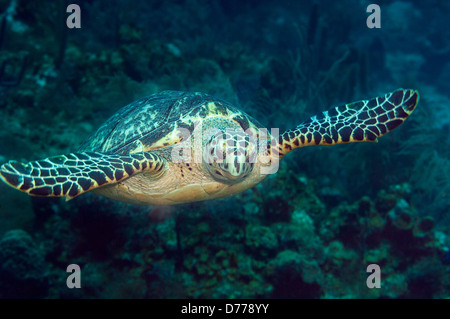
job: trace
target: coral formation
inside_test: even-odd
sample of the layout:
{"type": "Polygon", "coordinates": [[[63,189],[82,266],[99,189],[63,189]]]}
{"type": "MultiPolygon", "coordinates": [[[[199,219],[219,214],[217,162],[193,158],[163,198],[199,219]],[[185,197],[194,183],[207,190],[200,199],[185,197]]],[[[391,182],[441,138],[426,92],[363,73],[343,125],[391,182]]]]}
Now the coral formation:
{"type": "Polygon", "coordinates": [[[48,276],[48,266],[43,255],[43,249],[36,244],[28,233],[22,230],[10,230],[4,234],[0,241],[0,298],[41,298],[47,295],[50,284],[48,276]]]}

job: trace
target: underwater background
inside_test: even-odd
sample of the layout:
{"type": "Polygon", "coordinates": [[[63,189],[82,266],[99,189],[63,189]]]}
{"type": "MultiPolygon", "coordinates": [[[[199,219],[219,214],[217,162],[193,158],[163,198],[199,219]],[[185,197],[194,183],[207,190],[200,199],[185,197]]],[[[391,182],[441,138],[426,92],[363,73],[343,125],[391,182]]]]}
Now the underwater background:
{"type": "Polygon", "coordinates": [[[78,150],[79,145],[119,108],[139,98],[168,89],[205,92],[233,103],[269,128],[291,129],[305,120],[336,105],[377,96],[401,87],[417,89],[421,96],[418,107],[404,125],[373,143],[304,148],[291,153],[281,163],[279,172],[266,178],[260,185],[230,198],[165,207],[127,205],[88,193],[70,201],[31,197],[0,183],[0,298],[446,298],[450,292],[450,29],[448,24],[450,1],[376,1],[381,10],[381,28],[367,28],[369,1],[203,0],[153,1],[98,0],[94,1],[50,1],[0,0],[0,164],[12,159],[25,162],[78,150]],[[68,29],[66,7],[73,2],[81,7],[81,29],[68,29]],[[69,289],[66,285],[68,264],[80,265],[82,289],[69,289]],[[366,284],[369,264],[379,264],[381,271],[381,288],[369,289],[366,284]]]}

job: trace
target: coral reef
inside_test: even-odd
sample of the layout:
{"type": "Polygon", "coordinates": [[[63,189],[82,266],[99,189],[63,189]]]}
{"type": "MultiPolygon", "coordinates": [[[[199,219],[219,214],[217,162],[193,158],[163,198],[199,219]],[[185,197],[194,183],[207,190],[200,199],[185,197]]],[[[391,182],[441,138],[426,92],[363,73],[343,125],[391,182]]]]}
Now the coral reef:
{"type": "MultiPolygon", "coordinates": [[[[435,298],[445,296],[449,245],[448,237],[435,231],[433,219],[429,216],[421,217],[404,196],[407,185],[399,185],[380,191],[375,200],[365,197],[351,204],[342,203],[330,207],[315,197],[318,185],[307,179],[301,178],[305,186],[303,191],[295,196],[305,204],[292,212],[289,219],[284,221],[272,220],[260,213],[270,203],[264,201],[233,214],[226,199],[213,211],[203,204],[189,204],[167,209],[129,206],[88,195],[84,198],[64,204],[46,203],[41,200],[35,206],[37,217],[41,222],[37,237],[41,244],[38,250],[26,233],[20,230],[8,232],[0,243],[2,265],[12,264],[18,272],[32,276],[38,292],[28,297],[73,298],[99,297],[108,298],[348,298],[352,297],[375,298],[435,298]],[[83,289],[68,289],[65,285],[65,266],[72,263],[80,264],[83,275],[83,289]],[[365,270],[368,264],[379,264],[382,272],[382,289],[364,288],[367,274],[365,270]],[[36,259],[31,268],[22,260],[26,256],[26,261],[36,259]],[[317,213],[324,209],[331,212],[327,215],[317,213]],[[28,252],[17,254],[25,245],[28,252]],[[52,263],[43,263],[43,256],[52,263]]],[[[236,196],[237,206],[246,202],[258,203],[261,194],[255,189],[236,196]]],[[[269,184],[282,188],[289,172],[283,169],[280,178],[269,177],[269,184]]]]}
{"type": "Polygon", "coordinates": [[[41,298],[47,295],[50,284],[48,276],[48,266],[43,255],[43,250],[33,240],[29,234],[22,230],[10,230],[4,234],[0,241],[0,298],[41,298]]]}

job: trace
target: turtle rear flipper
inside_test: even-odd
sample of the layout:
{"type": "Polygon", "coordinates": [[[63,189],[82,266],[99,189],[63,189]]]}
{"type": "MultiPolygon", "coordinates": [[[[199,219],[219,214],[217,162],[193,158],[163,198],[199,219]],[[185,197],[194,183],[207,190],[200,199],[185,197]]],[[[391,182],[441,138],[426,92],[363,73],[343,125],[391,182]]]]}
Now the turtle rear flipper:
{"type": "Polygon", "coordinates": [[[275,142],[272,147],[272,152],[276,155],[283,156],[296,148],[300,147],[316,145],[331,145],[354,142],[376,141],[377,138],[393,130],[405,121],[414,110],[419,100],[419,95],[416,90],[406,89],[398,89],[398,90],[376,98],[345,104],[334,108],[317,116],[314,116],[299,125],[294,129],[286,131],[280,136],[278,146],[275,142]]]}
{"type": "Polygon", "coordinates": [[[92,152],[87,152],[83,153],[69,153],[71,154],[52,157],[42,160],[30,162],[26,164],[14,161],[3,164],[0,168],[0,178],[13,187],[34,196],[39,196],[64,197],[69,200],[83,193],[99,187],[119,182],[133,175],[143,171],[153,172],[156,174],[160,174],[165,166],[165,161],[157,155],[152,153],[144,152],[127,155],[110,155],[92,152]]]}

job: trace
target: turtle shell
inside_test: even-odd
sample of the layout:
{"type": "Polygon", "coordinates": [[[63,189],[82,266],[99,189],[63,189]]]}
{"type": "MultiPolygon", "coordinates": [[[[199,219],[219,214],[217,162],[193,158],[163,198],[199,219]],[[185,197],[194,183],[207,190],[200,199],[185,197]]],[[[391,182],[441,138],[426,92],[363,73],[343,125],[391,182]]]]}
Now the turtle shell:
{"type": "Polygon", "coordinates": [[[230,104],[226,102],[203,93],[174,91],[165,91],[138,100],[121,108],[110,118],[91,136],[80,147],[79,151],[91,151],[109,154],[119,154],[123,155],[141,151],[147,151],[172,145],[181,141],[178,134],[173,134],[179,128],[184,128],[192,132],[194,128],[194,123],[212,114],[219,114],[233,119],[240,124],[244,130],[259,125],[256,121],[230,104]]]}

